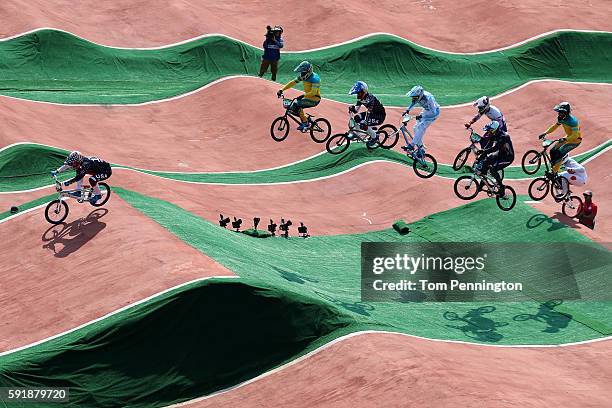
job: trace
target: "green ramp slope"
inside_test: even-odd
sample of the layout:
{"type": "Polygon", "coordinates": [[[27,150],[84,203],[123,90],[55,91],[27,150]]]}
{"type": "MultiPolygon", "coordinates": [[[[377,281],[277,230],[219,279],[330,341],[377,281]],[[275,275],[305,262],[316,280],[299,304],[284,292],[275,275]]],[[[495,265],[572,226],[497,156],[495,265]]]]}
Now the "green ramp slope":
{"type": "MultiPolygon", "coordinates": [[[[279,238],[257,239],[220,228],[170,203],[118,188],[116,192],[126,201],[186,242],[239,274],[237,279],[219,279],[189,284],[68,334],[26,349],[0,357],[0,386],[66,386],[71,388],[71,406],[88,407],[154,407],[191,399],[238,383],[306,353],[340,336],[362,330],[383,330],[435,338],[494,344],[556,344],[593,339],[612,334],[612,302],[534,302],[423,303],[414,298],[399,302],[366,303],[360,300],[360,242],[442,242],[479,240],[485,242],[590,242],[587,238],[555,221],[533,223],[543,215],[521,202],[509,213],[500,213],[492,200],[483,200],[455,209],[432,215],[409,225],[411,233],[402,236],[392,229],[362,234],[283,239],[279,238]],[[448,320],[449,312],[464,317],[464,321],[448,320]],[[523,315],[541,316],[537,319],[516,319],[523,315]],[[479,225],[477,219],[487,219],[487,225],[479,225]]],[[[585,287],[609,288],[611,283],[605,270],[593,268],[583,278],[585,287]]],[[[517,270],[515,279],[530,271],[517,270]]]]}
{"type": "MultiPolygon", "coordinates": [[[[70,402],[59,405],[69,407],[159,407],[191,399],[223,389],[263,373],[299,354],[321,345],[329,333],[349,325],[351,320],[323,301],[277,290],[246,285],[240,282],[218,280],[193,283],[96,323],[35,347],[0,357],[0,387],[70,387],[70,402]]],[[[36,403],[36,407],[57,407],[57,403],[36,403]]]]}
{"type": "MultiPolygon", "coordinates": [[[[325,97],[344,102],[352,100],[346,93],[357,79],[368,81],[371,89],[387,105],[408,105],[408,98],[404,96],[411,84],[420,83],[435,94],[441,104],[453,104],[471,101],[484,94],[494,95],[520,85],[530,80],[547,78],[592,82],[612,82],[612,33],[558,32],[507,50],[474,55],[458,55],[432,51],[393,36],[379,35],[318,51],[283,54],[279,69],[279,82],[286,82],[293,77],[293,68],[301,61],[307,59],[313,62],[322,79],[322,92],[325,97]]],[[[97,45],[67,33],[53,30],[40,30],[0,43],[0,93],[27,99],[65,103],[124,104],[158,100],[189,92],[220,78],[232,75],[257,75],[262,51],[252,46],[223,36],[213,36],[166,48],[153,50],[116,49],[97,45]]]]}
{"type": "MultiPolygon", "coordinates": [[[[311,180],[336,175],[369,162],[378,161],[385,161],[399,163],[408,167],[404,171],[411,171],[412,160],[399,152],[380,149],[370,151],[362,144],[353,144],[342,155],[333,155],[325,153],[317,155],[303,161],[271,170],[236,172],[180,173],[143,170],[137,170],[144,173],[175,180],[202,183],[243,184],[269,184],[311,180]]],[[[50,184],[49,172],[62,164],[68,152],[40,145],[19,144],[0,152],[0,192],[17,191],[41,187],[50,184]]],[[[453,170],[451,165],[439,163],[436,175],[448,178],[455,178],[471,171],[466,166],[458,172],[453,170]]],[[[529,176],[522,171],[519,164],[505,169],[505,179],[534,178],[543,175],[544,167],[537,174],[529,176]]],[[[583,162],[603,151],[612,145],[611,139],[595,148],[573,157],[579,162],[583,162]]],[[[114,165],[116,167],[132,168],[128,166],[114,165]]],[[[68,178],[65,172],[61,177],[68,178]]],[[[435,154],[434,148],[431,153],[435,154]]]]}
{"type": "MultiPolygon", "coordinates": [[[[315,236],[308,239],[256,239],[220,228],[170,203],[154,199],[121,189],[116,189],[122,198],[190,245],[211,257],[247,281],[325,299],[342,308],[352,317],[369,328],[375,327],[427,337],[505,344],[555,344],[597,338],[612,332],[612,303],[590,301],[583,313],[602,325],[594,326],[573,321],[565,329],[550,333],[542,333],[542,321],[513,322],[513,316],[523,313],[532,313],[541,306],[537,301],[492,304],[497,311],[491,317],[509,324],[496,331],[492,339],[485,332],[483,336],[450,327],[442,315],[449,310],[462,315],[475,307],[473,303],[383,303],[361,304],[360,299],[360,242],[517,242],[529,243],[556,242],[591,242],[588,238],[559,222],[550,219],[542,220],[546,216],[520,201],[511,212],[500,212],[493,199],[481,200],[447,211],[431,215],[410,225],[412,233],[402,236],[392,229],[361,234],[329,236],[315,236]],[[484,224],[477,220],[488,220],[484,224]]],[[[583,284],[592,291],[602,287],[612,288],[612,276],[600,267],[583,275],[583,284]]],[[[527,270],[516,270],[515,278],[519,279],[527,270]]],[[[568,308],[577,303],[567,301],[562,306],[568,308]]]]}

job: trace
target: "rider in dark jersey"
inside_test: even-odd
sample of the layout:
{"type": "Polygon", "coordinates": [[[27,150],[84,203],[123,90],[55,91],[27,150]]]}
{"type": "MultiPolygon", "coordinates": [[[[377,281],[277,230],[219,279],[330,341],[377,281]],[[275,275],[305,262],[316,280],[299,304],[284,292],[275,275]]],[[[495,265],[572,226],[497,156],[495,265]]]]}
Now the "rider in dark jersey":
{"type": "Polygon", "coordinates": [[[97,201],[102,198],[98,182],[108,179],[113,174],[109,163],[96,157],[86,157],[77,151],[73,151],[68,156],[63,165],[55,171],[51,172],[53,176],[70,168],[76,169],[76,176],[73,178],[64,182],[64,186],[68,186],[76,181],[78,190],[74,195],[76,197],[81,197],[82,181],[86,175],[90,175],[88,180],[92,188],[94,193],[90,199],[90,204],[96,204],[97,201]]]}
{"type": "Polygon", "coordinates": [[[487,125],[483,129],[490,138],[492,143],[489,147],[480,151],[480,165],[476,166],[480,168],[481,173],[486,174],[488,170],[499,185],[499,195],[505,197],[505,190],[499,170],[509,166],[514,161],[514,151],[511,139],[509,134],[502,130],[498,121],[493,121],[487,125]]]}
{"type": "Polygon", "coordinates": [[[359,109],[362,105],[366,107],[366,112],[356,114],[354,118],[357,123],[360,123],[362,129],[366,130],[370,136],[370,140],[368,141],[368,145],[372,145],[377,141],[376,127],[384,122],[386,115],[385,109],[381,102],[372,94],[368,93],[368,85],[362,81],[357,81],[351,89],[348,95],[357,95],[357,101],[355,105],[349,106],[349,112],[357,113],[359,109]]]}

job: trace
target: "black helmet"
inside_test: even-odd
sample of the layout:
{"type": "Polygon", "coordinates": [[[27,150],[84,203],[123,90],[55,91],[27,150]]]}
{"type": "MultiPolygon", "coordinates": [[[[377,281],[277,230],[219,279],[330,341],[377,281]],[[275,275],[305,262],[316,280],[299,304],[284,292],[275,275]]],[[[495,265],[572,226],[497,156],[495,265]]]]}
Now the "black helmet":
{"type": "Polygon", "coordinates": [[[554,111],[558,112],[559,114],[563,114],[565,115],[570,114],[571,110],[571,107],[569,103],[567,102],[562,102],[560,103],[554,107],[554,111]]]}

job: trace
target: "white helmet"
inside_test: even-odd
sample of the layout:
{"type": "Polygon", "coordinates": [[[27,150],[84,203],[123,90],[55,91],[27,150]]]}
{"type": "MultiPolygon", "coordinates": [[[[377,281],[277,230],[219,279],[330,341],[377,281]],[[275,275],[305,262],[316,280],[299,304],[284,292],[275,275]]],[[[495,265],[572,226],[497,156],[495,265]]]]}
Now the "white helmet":
{"type": "Polygon", "coordinates": [[[476,107],[481,114],[486,112],[490,107],[490,102],[488,96],[483,96],[474,102],[473,106],[476,107]]]}
{"type": "Polygon", "coordinates": [[[423,95],[424,91],[423,87],[419,85],[415,85],[406,95],[410,96],[413,100],[413,101],[417,101],[421,99],[423,95]]]}
{"type": "Polygon", "coordinates": [[[65,161],[66,166],[67,165],[73,165],[74,163],[81,162],[83,161],[83,157],[81,153],[78,151],[72,151],[68,156],[65,161]]]}

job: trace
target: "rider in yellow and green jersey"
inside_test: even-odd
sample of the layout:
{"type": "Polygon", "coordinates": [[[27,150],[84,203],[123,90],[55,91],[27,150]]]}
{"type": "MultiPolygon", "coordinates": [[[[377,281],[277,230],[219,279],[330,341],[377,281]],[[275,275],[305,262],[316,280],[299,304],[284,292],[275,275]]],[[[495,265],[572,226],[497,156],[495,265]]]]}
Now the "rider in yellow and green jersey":
{"type": "Polygon", "coordinates": [[[298,130],[304,130],[308,128],[308,122],[307,117],[303,110],[305,108],[309,108],[317,106],[321,102],[320,87],[321,81],[319,75],[313,72],[312,64],[307,61],[302,61],[293,71],[299,73],[298,77],[285,85],[277,94],[280,97],[284,91],[293,87],[298,83],[303,81],[304,91],[305,93],[296,99],[292,107],[293,112],[299,114],[302,122],[298,128],[298,130]]]}
{"type": "Polygon", "coordinates": [[[557,142],[550,150],[550,155],[553,173],[558,173],[563,162],[564,157],[568,154],[568,152],[579,146],[582,140],[579,123],[577,119],[571,114],[571,105],[567,102],[562,102],[553,108],[558,114],[557,122],[550,127],[547,131],[539,136],[541,140],[547,135],[553,132],[561,125],[566,133],[566,137],[557,142]]]}

